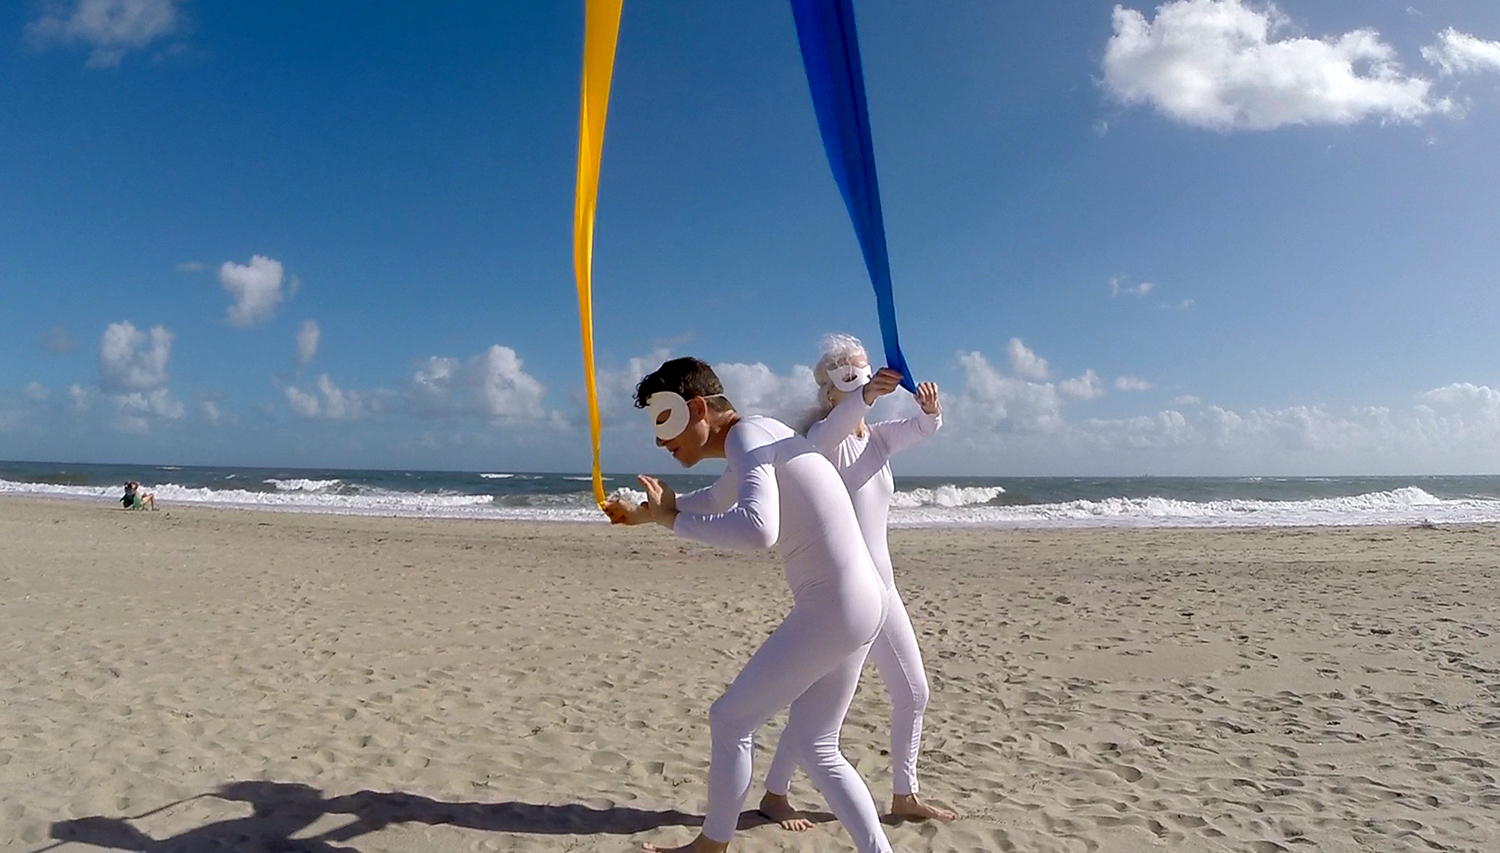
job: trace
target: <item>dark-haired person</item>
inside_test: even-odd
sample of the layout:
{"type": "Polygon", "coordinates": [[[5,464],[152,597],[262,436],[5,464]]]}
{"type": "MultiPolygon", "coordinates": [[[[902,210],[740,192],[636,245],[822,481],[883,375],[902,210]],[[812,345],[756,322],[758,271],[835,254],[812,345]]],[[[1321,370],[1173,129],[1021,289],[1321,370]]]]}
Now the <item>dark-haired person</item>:
{"type": "Polygon", "coordinates": [[[654,478],[640,476],[648,500],[638,505],[612,501],[604,509],[616,524],[659,523],[682,537],[720,547],[780,548],[795,606],[709,710],[712,747],[708,786],[708,810],[701,833],[677,853],[720,853],[729,847],[750,782],[754,732],[780,709],[790,708],[784,739],[790,739],[799,760],[861,853],[887,853],[891,850],[868,787],[839,751],[839,732],[856,687],[862,663],[885,618],[886,596],[862,537],[847,490],[834,467],[808,440],[774,418],[739,416],[710,366],[695,358],[671,359],[639,382],[634,403],[649,412],[660,445],[687,468],[707,458],[725,458],[727,468],[712,487],[680,496],[654,478]]]}
{"type": "MultiPolygon", "coordinates": [[[[877,399],[896,390],[902,375],[888,368],[872,374],[868,355],[857,337],[832,333],[824,338],[814,372],[819,391],[818,420],[807,430],[808,439],[834,464],[850,493],[866,544],[888,597],[886,621],[870,652],[891,699],[892,814],[901,818],[952,820],[958,817],[954,811],[925,801],[918,796],[917,763],[929,687],[914,628],[895,584],[887,537],[888,516],[895,485],[889,463],[890,456],[935,434],[943,422],[937,385],[921,382],[914,396],[922,413],[914,417],[869,424],[864,419],[877,399]]],[[[797,755],[783,737],[768,768],[760,811],[790,830],[802,831],[813,825],[787,801],[797,755]]]]}

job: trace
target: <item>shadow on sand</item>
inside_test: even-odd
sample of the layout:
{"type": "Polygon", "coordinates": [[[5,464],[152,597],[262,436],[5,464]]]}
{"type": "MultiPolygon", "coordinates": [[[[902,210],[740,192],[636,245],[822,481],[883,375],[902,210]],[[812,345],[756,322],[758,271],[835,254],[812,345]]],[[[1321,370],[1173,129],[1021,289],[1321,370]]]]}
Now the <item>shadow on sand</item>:
{"type": "MultiPolygon", "coordinates": [[[[213,822],[158,840],[131,825],[132,818],[97,816],[58,822],[51,826],[51,837],[59,842],[77,842],[107,848],[154,853],[203,853],[230,850],[276,851],[280,853],[355,853],[339,844],[397,823],[445,825],[492,832],[561,835],[628,835],[670,826],[699,827],[703,817],[674,810],[651,811],[628,807],[596,808],[580,804],[540,805],[514,801],[493,803],[441,801],[408,793],[364,791],[326,799],[320,790],[304,784],[269,781],[234,782],[194,798],[209,797],[251,804],[251,815],[213,822]],[[352,821],[316,835],[295,839],[290,837],[307,829],[325,815],[351,815],[352,821]]],[[[742,812],[739,825],[742,830],[768,824],[768,820],[755,811],[742,812]]],[[[832,814],[808,813],[813,822],[831,822],[832,814]]],[[[146,813],[154,815],[186,800],[146,813]]]]}

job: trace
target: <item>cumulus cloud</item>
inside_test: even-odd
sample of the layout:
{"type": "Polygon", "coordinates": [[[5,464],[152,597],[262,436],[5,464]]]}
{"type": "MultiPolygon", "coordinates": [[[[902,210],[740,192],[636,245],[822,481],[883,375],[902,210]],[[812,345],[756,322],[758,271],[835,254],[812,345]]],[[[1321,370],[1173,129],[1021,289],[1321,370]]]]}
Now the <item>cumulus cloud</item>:
{"type": "Polygon", "coordinates": [[[726,396],[734,403],[737,411],[749,415],[767,415],[799,427],[817,403],[817,385],[811,367],[806,365],[795,365],[787,375],[779,375],[764,363],[722,363],[712,366],[724,387],[726,396]]]}
{"type": "Polygon", "coordinates": [[[284,273],[283,266],[279,261],[256,254],[246,266],[226,261],[219,269],[218,277],[224,289],[234,297],[235,302],[228,308],[228,319],[231,324],[238,327],[248,326],[271,319],[278,304],[284,300],[283,283],[284,273]]]}
{"type": "Polygon", "coordinates": [[[34,401],[45,401],[49,395],[48,389],[38,382],[34,381],[24,386],[22,390],[22,394],[26,399],[34,401]]]}
{"type": "Polygon", "coordinates": [[[63,326],[58,325],[50,328],[39,337],[38,346],[46,352],[54,354],[65,354],[73,352],[76,348],[75,341],[63,326]]]}
{"type": "Polygon", "coordinates": [[[116,429],[131,434],[146,434],[151,430],[151,418],[180,419],[185,415],[185,405],[172,395],[167,388],[159,388],[149,391],[139,391],[114,395],[111,399],[117,413],[111,422],[116,429]]]}
{"type": "Polygon", "coordinates": [[[1277,37],[1292,27],[1289,19],[1274,6],[1256,7],[1239,0],[1173,0],[1158,7],[1153,21],[1137,10],[1116,6],[1113,13],[1113,34],[1106,45],[1103,63],[1104,83],[1109,93],[1124,104],[1148,104],[1171,119],[1191,126],[1220,131],[1272,129],[1288,125],[1351,124],[1368,119],[1413,123],[1431,114],[1452,111],[1452,103],[1432,95],[1430,81],[1404,72],[1393,49],[1373,29],[1358,29],[1332,38],[1277,37]]]}
{"type": "Polygon", "coordinates": [[[1173,405],[1187,407],[1195,407],[1201,405],[1201,401],[1199,397],[1192,395],[1182,395],[1177,397],[1172,401],[1173,405]]]}
{"type": "Polygon", "coordinates": [[[1147,391],[1152,389],[1152,384],[1148,381],[1141,378],[1130,376],[1120,376],[1115,379],[1114,385],[1117,390],[1126,391],[1147,391]]]}
{"type": "Polygon", "coordinates": [[[307,365],[315,357],[318,347],[321,333],[320,328],[314,320],[305,320],[299,327],[296,337],[296,359],[298,367],[307,365]]]}
{"type": "Polygon", "coordinates": [[[318,377],[313,390],[305,391],[291,385],[283,389],[289,404],[296,415],[310,419],[337,420],[357,420],[379,407],[378,396],[362,392],[340,389],[326,373],[318,377]]]}
{"type": "Polygon", "coordinates": [[[1443,75],[1469,74],[1487,71],[1500,72],[1500,41],[1484,40],[1449,27],[1440,33],[1438,43],[1423,48],[1421,52],[1425,59],[1439,68],[1443,75]]]}
{"type": "Polygon", "coordinates": [[[430,416],[477,415],[496,423],[516,423],[540,421],[551,417],[541,402],[547,390],[543,384],[525,371],[522,361],[514,349],[498,344],[462,363],[457,358],[432,356],[419,364],[410,382],[409,399],[415,412],[430,416]]]}
{"type": "Polygon", "coordinates": [[[217,402],[212,400],[207,400],[200,403],[200,410],[204,419],[213,425],[230,424],[234,423],[237,419],[234,415],[224,412],[217,402]]]}
{"type": "Polygon", "coordinates": [[[1018,338],[1012,338],[1008,344],[1007,350],[1012,372],[1023,379],[1042,381],[1048,379],[1050,375],[1050,369],[1046,360],[1038,356],[1031,350],[1018,338]]]}
{"type": "Polygon", "coordinates": [[[116,68],[129,50],[145,48],[154,41],[175,32],[182,23],[176,0],[78,0],[72,3],[55,2],[47,4],[45,12],[26,26],[27,36],[35,48],[43,50],[56,46],[80,45],[92,49],[86,64],[90,68],[116,68]]]}
{"type": "Polygon", "coordinates": [[[1127,285],[1122,282],[1126,281],[1122,275],[1110,278],[1109,283],[1111,295],[1116,297],[1122,295],[1141,297],[1148,295],[1156,286],[1150,282],[1141,282],[1134,285],[1127,285]]]}
{"type": "Polygon", "coordinates": [[[1500,390],[1471,383],[1455,383],[1419,394],[1407,409],[1370,406],[1335,409],[1315,404],[1238,410],[1213,405],[1202,407],[1197,397],[1180,396],[1173,405],[1193,407],[1189,415],[1177,408],[1132,417],[1071,420],[1064,417],[1063,394],[1048,383],[1027,382],[1003,375],[978,353],[959,353],[965,381],[951,408],[943,441],[958,446],[966,465],[1004,466],[1018,472],[1138,473],[1144,470],[1188,474],[1233,472],[1335,473],[1348,470],[1425,472],[1494,470],[1500,463],[1500,390]]]}
{"type": "Polygon", "coordinates": [[[68,392],[69,398],[75,411],[83,412],[88,410],[90,406],[90,398],[87,390],[78,384],[74,384],[69,387],[68,392]]]}
{"type": "Polygon", "coordinates": [[[118,392],[150,391],[166,385],[168,380],[167,367],[174,335],[162,325],[153,326],[148,336],[126,321],[110,324],[106,329],[101,339],[99,354],[100,384],[104,390],[118,392]]]}
{"type": "Polygon", "coordinates": [[[1077,400],[1089,400],[1103,396],[1105,392],[1103,382],[1094,370],[1090,369],[1082,376],[1062,381],[1058,385],[1058,392],[1065,396],[1077,400]]]}
{"type": "Polygon", "coordinates": [[[1061,414],[1062,401],[1054,385],[1008,376],[997,369],[979,352],[961,352],[958,357],[964,376],[964,390],[954,402],[952,419],[982,430],[1041,433],[1055,431],[1065,426],[1061,414]]]}
{"type": "MultiPolygon", "coordinates": [[[[617,369],[603,369],[598,371],[596,377],[599,409],[602,421],[606,426],[629,417],[634,408],[633,397],[635,388],[641,378],[671,357],[670,349],[658,348],[648,355],[631,358],[624,367],[617,369]]],[[[574,396],[576,402],[581,406],[586,403],[584,390],[580,388],[574,396]]]]}

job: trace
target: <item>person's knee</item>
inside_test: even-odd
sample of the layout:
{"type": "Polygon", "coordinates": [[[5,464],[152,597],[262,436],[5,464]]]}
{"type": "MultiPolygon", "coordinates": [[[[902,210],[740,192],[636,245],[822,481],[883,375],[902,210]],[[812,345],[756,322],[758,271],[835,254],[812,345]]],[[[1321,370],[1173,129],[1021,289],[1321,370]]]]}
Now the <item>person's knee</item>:
{"type": "Polygon", "coordinates": [[[709,711],[709,719],[711,734],[716,739],[725,737],[736,739],[750,737],[754,732],[756,724],[741,704],[736,702],[730,694],[724,694],[712,704],[709,711]]]}
{"type": "Polygon", "coordinates": [[[925,677],[919,676],[914,682],[912,686],[912,696],[913,710],[919,714],[925,711],[930,698],[930,690],[929,685],[925,677]]]}
{"type": "Polygon", "coordinates": [[[795,737],[794,744],[801,765],[812,773],[818,768],[826,768],[843,762],[840,746],[839,732],[835,731],[810,736],[791,733],[795,737]]]}

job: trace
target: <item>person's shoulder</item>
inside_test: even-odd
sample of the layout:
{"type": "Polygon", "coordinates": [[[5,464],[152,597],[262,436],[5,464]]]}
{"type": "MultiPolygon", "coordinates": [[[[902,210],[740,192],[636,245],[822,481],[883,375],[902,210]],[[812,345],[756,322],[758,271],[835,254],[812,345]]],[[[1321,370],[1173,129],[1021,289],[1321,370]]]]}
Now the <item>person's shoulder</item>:
{"type": "Polygon", "coordinates": [[[730,430],[726,447],[744,452],[775,443],[796,434],[790,427],[773,418],[758,415],[741,418],[730,430]]]}

